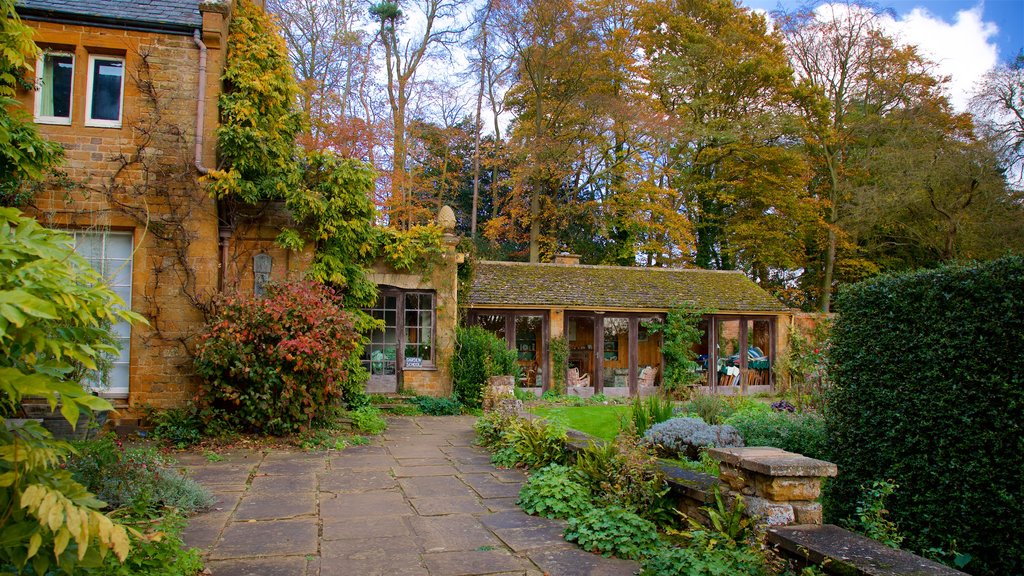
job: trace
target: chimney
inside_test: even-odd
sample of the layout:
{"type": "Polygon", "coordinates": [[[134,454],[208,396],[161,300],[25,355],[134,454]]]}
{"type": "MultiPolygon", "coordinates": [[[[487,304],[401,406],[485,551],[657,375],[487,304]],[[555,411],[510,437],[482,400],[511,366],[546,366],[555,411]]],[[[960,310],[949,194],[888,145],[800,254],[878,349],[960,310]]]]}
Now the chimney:
{"type": "Polygon", "coordinates": [[[576,254],[572,254],[563,252],[554,256],[554,264],[567,265],[580,265],[580,255],[576,254]]]}

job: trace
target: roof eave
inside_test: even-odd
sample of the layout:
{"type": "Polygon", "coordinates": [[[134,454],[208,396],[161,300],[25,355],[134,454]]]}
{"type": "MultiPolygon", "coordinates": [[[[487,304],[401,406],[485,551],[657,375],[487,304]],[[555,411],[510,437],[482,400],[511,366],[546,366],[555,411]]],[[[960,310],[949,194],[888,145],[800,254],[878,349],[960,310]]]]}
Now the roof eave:
{"type": "Polygon", "coordinates": [[[22,19],[62,24],[81,25],[92,25],[107,28],[122,30],[179,35],[192,35],[193,31],[201,28],[201,24],[192,24],[142,21],[136,20],[95,15],[70,13],[18,6],[16,10],[22,19]]]}

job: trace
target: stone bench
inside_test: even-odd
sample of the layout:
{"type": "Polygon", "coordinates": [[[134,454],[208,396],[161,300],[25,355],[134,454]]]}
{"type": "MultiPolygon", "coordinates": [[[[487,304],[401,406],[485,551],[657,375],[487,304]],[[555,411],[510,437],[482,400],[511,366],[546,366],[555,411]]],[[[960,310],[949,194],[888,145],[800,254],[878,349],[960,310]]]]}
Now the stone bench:
{"type": "Polygon", "coordinates": [[[902,550],[893,549],[862,535],[854,533],[833,525],[795,525],[768,529],[766,537],[767,541],[783,554],[802,562],[822,566],[827,573],[845,576],[945,576],[964,575],[960,571],[902,550]]]}

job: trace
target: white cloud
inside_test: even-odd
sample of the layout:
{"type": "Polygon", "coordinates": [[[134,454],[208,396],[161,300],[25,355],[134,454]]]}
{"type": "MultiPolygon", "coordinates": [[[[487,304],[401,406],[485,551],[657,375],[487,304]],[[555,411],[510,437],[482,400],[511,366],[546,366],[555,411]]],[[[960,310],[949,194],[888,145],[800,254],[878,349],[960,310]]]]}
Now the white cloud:
{"type": "Polygon", "coordinates": [[[889,17],[883,18],[884,26],[904,43],[918,46],[922,55],[935,62],[937,75],[951,77],[948,86],[952,106],[958,111],[966,111],[973,91],[980,78],[998,63],[998,50],[994,40],[999,28],[994,23],[982,21],[982,5],[957,12],[955,23],[950,23],[930,13],[924,8],[918,7],[896,19],[889,17]]]}

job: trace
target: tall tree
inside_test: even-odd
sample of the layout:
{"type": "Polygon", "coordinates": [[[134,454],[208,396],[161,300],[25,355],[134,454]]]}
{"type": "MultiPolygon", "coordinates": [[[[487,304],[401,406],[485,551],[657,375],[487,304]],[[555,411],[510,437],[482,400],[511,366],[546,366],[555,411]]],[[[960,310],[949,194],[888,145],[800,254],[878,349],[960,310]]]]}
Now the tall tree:
{"type": "Polygon", "coordinates": [[[992,140],[1003,163],[1011,172],[1013,181],[1018,189],[1024,189],[1024,51],[1022,51],[1012,63],[998,67],[987,74],[978,89],[973,101],[979,113],[982,128],[992,140]]]}
{"type": "Polygon", "coordinates": [[[786,40],[790,59],[801,81],[801,105],[804,121],[804,141],[815,170],[811,183],[811,192],[822,201],[826,231],[820,251],[811,246],[813,260],[809,262],[807,278],[817,285],[807,289],[822,311],[829,311],[836,278],[837,260],[845,258],[844,267],[852,272],[853,278],[878,271],[877,265],[858,256],[847,233],[852,189],[850,159],[852,146],[866,143],[857,136],[891,111],[914,105],[926,99],[939,98],[939,81],[927,72],[928,64],[912,47],[900,46],[882,30],[879,13],[870,7],[847,1],[791,13],[776,13],[776,21],[786,40]],[[845,256],[839,249],[849,247],[845,256]]]}
{"type": "Polygon", "coordinates": [[[412,224],[410,216],[406,212],[410,192],[407,165],[407,115],[415,84],[416,74],[435,48],[443,47],[455,43],[463,30],[454,23],[459,13],[460,3],[456,0],[420,0],[418,6],[422,16],[422,28],[410,38],[403,41],[401,27],[406,17],[397,1],[386,0],[371,7],[369,11],[379,24],[378,36],[384,51],[384,62],[387,78],[386,90],[392,119],[393,141],[391,188],[392,200],[390,217],[393,225],[406,228],[412,224]]]}
{"type": "Polygon", "coordinates": [[[792,71],[788,64],[781,38],[769,32],[765,18],[728,0],[677,0],[666,3],[649,3],[642,12],[641,25],[644,48],[650,59],[648,74],[650,89],[671,125],[664,135],[673,185],[683,198],[681,208],[693,223],[697,239],[692,261],[699,267],[727,269],[742,268],[763,283],[777,276],[774,270],[800,268],[803,248],[798,231],[811,214],[805,194],[806,166],[795,144],[800,129],[794,117],[792,71]]]}

